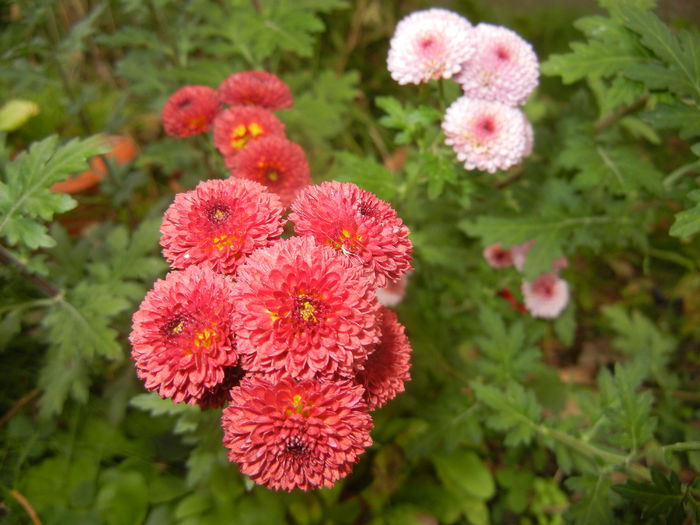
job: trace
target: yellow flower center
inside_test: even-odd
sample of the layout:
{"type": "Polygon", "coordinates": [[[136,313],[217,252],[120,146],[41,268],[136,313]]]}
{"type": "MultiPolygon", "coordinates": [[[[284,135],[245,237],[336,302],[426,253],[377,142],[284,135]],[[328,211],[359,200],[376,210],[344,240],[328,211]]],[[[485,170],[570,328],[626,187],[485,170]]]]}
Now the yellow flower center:
{"type": "Polygon", "coordinates": [[[308,418],[310,414],[310,409],[313,405],[312,403],[304,401],[302,396],[296,393],[292,398],[291,403],[292,407],[285,410],[285,416],[290,416],[293,414],[299,414],[306,418],[308,418]]]}
{"type": "Polygon", "coordinates": [[[249,140],[255,138],[264,133],[262,126],[254,122],[247,125],[241,124],[235,127],[231,133],[230,140],[231,147],[236,150],[241,149],[246,145],[249,140]]]}
{"type": "Polygon", "coordinates": [[[206,119],[202,116],[197,116],[199,117],[194,117],[188,120],[188,127],[191,129],[200,129],[206,126],[206,119]]]}
{"type": "Polygon", "coordinates": [[[225,234],[220,234],[220,235],[212,238],[211,241],[213,247],[219,250],[223,250],[226,247],[234,247],[236,244],[237,238],[236,236],[232,236],[225,234]]]}
{"type": "Polygon", "coordinates": [[[217,339],[217,332],[212,328],[206,328],[195,335],[194,344],[196,348],[209,348],[217,339]]]}

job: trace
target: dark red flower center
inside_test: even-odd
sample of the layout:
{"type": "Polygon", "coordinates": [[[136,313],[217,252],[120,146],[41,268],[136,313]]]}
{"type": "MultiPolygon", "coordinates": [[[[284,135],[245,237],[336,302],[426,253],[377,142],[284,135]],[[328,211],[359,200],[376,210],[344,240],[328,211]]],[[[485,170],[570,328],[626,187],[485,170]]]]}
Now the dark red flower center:
{"type": "Polygon", "coordinates": [[[303,438],[299,436],[292,436],[285,441],[285,448],[287,453],[293,456],[301,456],[306,454],[308,450],[303,438]]]}
{"type": "Polygon", "coordinates": [[[501,46],[499,46],[496,50],[496,55],[498,59],[502,61],[506,61],[510,59],[510,55],[509,51],[505,48],[501,46]]]}
{"type": "Polygon", "coordinates": [[[173,317],[166,322],[162,327],[162,332],[165,336],[169,338],[176,337],[182,334],[188,326],[190,319],[186,316],[182,315],[178,315],[173,317]]]}
{"type": "Polygon", "coordinates": [[[229,207],[225,205],[221,204],[214,204],[207,210],[206,215],[209,221],[217,225],[223,223],[229,216],[229,207]]]}

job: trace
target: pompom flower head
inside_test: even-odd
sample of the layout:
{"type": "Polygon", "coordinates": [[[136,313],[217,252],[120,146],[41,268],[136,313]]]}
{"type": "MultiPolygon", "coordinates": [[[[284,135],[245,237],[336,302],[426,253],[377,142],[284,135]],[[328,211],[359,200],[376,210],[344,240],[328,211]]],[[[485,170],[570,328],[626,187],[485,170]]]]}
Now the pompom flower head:
{"type": "Polygon", "coordinates": [[[475,48],[472,39],[472,26],[467,20],[456,13],[441,8],[433,8],[415,12],[402,19],[397,25],[390,43],[387,64],[392,78],[400,84],[417,84],[441,78],[450,78],[460,70],[462,64],[472,56],[475,48]]]}
{"type": "Polygon", "coordinates": [[[285,132],[284,124],[271,112],[256,106],[233,106],[221,112],[214,121],[213,139],[216,146],[223,156],[227,158],[235,155],[244,148],[250,142],[268,135],[284,136],[285,132]]]}
{"type": "Polygon", "coordinates": [[[461,71],[455,76],[455,80],[461,84],[465,94],[472,98],[494,101],[514,106],[523,104],[538,84],[539,72],[539,65],[537,57],[530,44],[513,31],[505,27],[481,23],[473,29],[473,36],[478,43],[475,54],[462,65],[461,71]]]}
{"type": "Polygon", "coordinates": [[[133,318],[133,324],[130,339],[132,347],[132,357],[136,363],[138,377],[144,380],[146,388],[151,391],[157,391],[162,398],[170,398],[175,402],[196,403],[225,380],[225,368],[234,366],[238,361],[231,319],[233,309],[232,292],[232,283],[226,278],[205,267],[192,266],[183,272],[170,272],[164,280],[159,279],[147,294],[133,318]]]}
{"type": "Polygon", "coordinates": [[[483,256],[489,265],[494,268],[501,268],[511,266],[513,263],[513,256],[510,249],[504,249],[499,242],[486,247],[483,251],[483,256]]]}
{"type": "Polygon", "coordinates": [[[382,406],[398,394],[404,391],[404,383],[410,380],[410,365],[411,347],[403,326],[399,322],[396,314],[388,308],[382,308],[380,315],[381,319],[380,323],[381,331],[380,341],[373,353],[371,353],[365,366],[357,375],[357,382],[365,387],[365,396],[369,409],[373,410],[382,406]]]}
{"type": "Polygon", "coordinates": [[[161,229],[161,243],[164,255],[174,268],[182,269],[194,264],[206,263],[219,273],[233,275],[241,261],[256,249],[270,244],[281,235],[285,221],[282,216],[284,209],[276,195],[270,193],[261,184],[243,179],[230,179],[224,180],[212,179],[201,183],[193,190],[177,194],[174,201],[165,213],[161,229]]]}
{"type": "Polygon", "coordinates": [[[209,86],[191,85],[182,88],[173,93],[166,102],[162,110],[162,119],[165,132],[169,135],[182,138],[202,133],[208,131],[220,107],[220,103],[217,92],[209,86]]]}
{"type": "Polygon", "coordinates": [[[372,443],[370,435],[372,421],[362,397],[364,392],[361,386],[353,385],[348,381],[338,382],[322,382],[315,380],[297,381],[291,378],[286,378],[274,384],[259,377],[242,380],[241,385],[231,391],[232,400],[222,413],[223,443],[228,449],[228,459],[239,464],[239,470],[257,483],[273,489],[290,491],[296,488],[304,490],[333,486],[335,482],[349,474],[360,455],[372,443]]]}
{"type": "Polygon", "coordinates": [[[547,318],[551,319],[557,317],[567,305],[569,298],[569,291],[567,282],[559,277],[553,272],[540,274],[533,282],[524,282],[522,285],[522,291],[526,308],[534,317],[547,318]]]}
{"type": "Polygon", "coordinates": [[[243,368],[248,371],[262,373],[278,379],[287,375],[301,379],[320,377],[354,377],[355,373],[363,364],[369,352],[378,341],[379,331],[376,321],[376,313],[379,307],[372,288],[363,269],[356,267],[329,247],[319,245],[310,237],[293,237],[254,252],[238,270],[234,296],[237,307],[234,316],[239,351],[243,368]]]}
{"type": "Polygon", "coordinates": [[[288,217],[294,222],[296,233],[300,235],[311,235],[320,243],[331,246],[346,257],[354,264],[366,268],[374,276],[375,286],[380,288],[385,286],[388,281],[395,281],[412,268],[411,259],[412,244],[408,237],[409,230],[388,203],[353,184],[330,181],[319,185],[309,186],[301,191],[292,205],[293,213],[288,217]]]}
{"type": "Polygon", "coordinates": [[[525,117],[520,110],[497,102],[490,102],[461,96],[448,108],[442,126],[446,136],[446,144],[452,146],[459,160],[463,162],[467,170],[478,169],[492,173],[498,170],[505,170],[519,163],[527,153],[529,140],[525,117]]]}
{"type": "Polygon", "coordinates": [[[222,102],[229,105],[255,105],[273,111],[291,107],[293,102],[289,87],[278,77],[274,74],[262,71],[245,71],[232,74],[219,86],[219,92],[222,102]]]}
{"type": "Polygon", "coordinates": [[[252,142],[237,155],[228,159],[227,164],[232,176],[257,181],[279,196],[284,206],[288,206],[293,200],[298,190],[312,183],[307,159],[303,149],[297,144],[290,141],[283,137],[271,135],[252,142]]]}

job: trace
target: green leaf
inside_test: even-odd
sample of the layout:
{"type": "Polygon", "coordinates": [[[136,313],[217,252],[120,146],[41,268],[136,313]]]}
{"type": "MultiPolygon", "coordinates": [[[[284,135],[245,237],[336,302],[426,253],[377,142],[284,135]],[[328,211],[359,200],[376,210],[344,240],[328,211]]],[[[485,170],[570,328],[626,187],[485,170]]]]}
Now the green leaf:
{"type": "Polygon", "coordinates": [[[458,172],[453,159],[431,153],[421,153],[419,159],[421,172],[425,173],[428,177],[427,192],[428,199],[434,200],[441,196],[447,183],[452,183],[458,181],[458,172]]]}
{"type": "Polygon", "coordinates": [[[651,467],[652,482],[640,482],[629,479],[626,483],[612,486],[614,491],[637,506],[643,508],[643,517],[664,517],[667,523],[685,523],[686,514],[684,506],[687,496],[676,473],[671,471],[667,479],[656,467],[651,467]]]}
{"type": "Polygon", "coordinates": [[[0,181],[0,232],[11,245],[22,244],[32,249],[52,246],[55,242],[46,234],[46,227],[35,219],[50,220],[54,214],[66,211],[75,206],[75,201],[67,195],[57,194],[48,190],[51,185],[66,178],[69,174],[79,172],[87,167],[86,161],[89,157],[109,151],[110,147],[100,135],[83,140],[75,139],[62,146],[58,146],[58,137],[52,136],[39,142],[33,143],[28,151],[23,152],[7,165],[4,181],[0,181]]]}
{"type": "Polygon", "coordinates": [[[12,131],[19,128],[29,119],[39,113],[39,106],[35,103],[27,100],[13,99],[5,103],[0,109],[0,131],[12,131]]]}
{"type": "Polygon", "coordinates": [[[579,133],[569,137],[559,157],[561,165],[578,171],[573,183],[578,187],[585,190],[602,186],[609,188],[615,194],[626,195],[637,189],[645,189],[654,195],[663,195],[662,173],[649,162],[642,158],[638,152],[630,148],[622,146],[610,146],[596,143],[592,138],[579,133]]]}
{"type": "Polygon", "coordinates": [[[169,399],[163,399],[157,394],[153,392],[135,395],[128,403],[132,406],[148,412],[153,416],[174,415],[180,415],[192,412],[198,413],[200,411],[199,407],[193,405],[189,405],[185,403],[175,403],[169,399]]]}
{"type": "Polygon", "coordinates": [[[670,229],[669,234],[675,237],[687,238],[700,231],[700,190],[694,190],[688,194],[688,197],[697,203],[694,207],[687,209],[676,214],[674,223],[670,229]]]}
{"type": "Polygon", "coordinates": [[[686,89],[686,93],[691,93],[696,96],[700,95],[700,34],[688,31],[681,31],[678,36],[672,34],[668,27],[652,12],[640,10],[630,6],[621,6],[618,12],[626,27],[640,35],[642,44],[670,66],[672,71],[677,73],[686,89]]]}
{"type": "Polygon", "coordinates": [[[532,439],[535,433],[537,423],[540,418],[541,408],[537,402],[533,392],[525,389],[517,383],[511,383],[507,389],[500,388],[472,381],[471,385],[478,400],[494,412],[486,418],[486,422],[488,426],[496,430],[507,432],[504,442],[506,446],[513,447],[522,444],[528,444],[532,439]]]}
{"type": "Polygon", "coordinates": [[[609,42],[594,40],[587,43],[574,42],[570,45],[573,52],[565,54],[554,54],[541,64],[541,71],[544,75],[555,76],[561,76],[564,83],[569,84],[588,76],[613,76],[638,63],[639,55],[631,50],[626,48],[614,45],[609,42]]]}
{"type": "Polygon", "coordinates": [[[651,408],[653,401],[653,394],[648,391],[638,392],[639,388],[645,377],[644,367],[634,363],[616,364],[614,376],[606,369],[601,370],[598,380],[602,406],[609,423],[609,438],[611,442],[625,449],[630,449],[634,452],[638,450],[653,437],[653,433],[656,427],[656,418],[651,416],[651,408]]]}
{"type": "Polygon", "coordinates": [[[392,200],[396,195],[396,184],[394,174],[376,161],[370,158],[361,158],[346,152],[339,152],[336,156],[337,164],[332,168],[331,177],[338,181],[347,182],[351,182],[376,195],[381,199],[388,201],[392,200]]]}
{"type": "Polygon", "coordinates": [[[673,336],[661,332],[654,323],[637,311],[628,314],[622,306],[613,305],[605,308],[603,312],[610,325],[618,334],[613,341],[615,347],[632,357],[632,361],[643,376],[651,375],[661,384],[666,384],[670,373],[667,366],[672,353],[676,348],[677,342],[673,336]]]}
{"type": "Polygon", "coordinates": [[[433,129],[438,122],[442,119],[442,113],[433,107],[427,106],[422,106],[414,107],[409,104],[403,107],[398,100],[392,97],[384,96],[375,98],[375,104],[387,114],[378,121],[384,126],[399,131],[395,138],[395,144],[407,144],[419,138],[426,130],[433,129]]]}
{"type": "Polygon", "coordinates": [[[101,487],[97,497],[96,507],[100,512],[106,525],[132,525],[136,523],[142,523],[146,516],[148,508],[148,486],[142,474],[135,471],[122,472],[115,470],[108,470],[101,475],[100,483],[101,487]]]}
{"type": "Polygon", "coordinates": [[[438,476],[446,486],[454,487],[465,496],[485,500],[491,499],[495,492],[495,485],[492,473],[474,451],[459,449],[452,453],[438,452],[431,458],[436,469],[438,476]]]}
{"type": "Polygon", "coordinates": [[[700,136],[700,108],[679,102],[672,104],[660,104],[653,110],[644,114],[643,118],[655,128],[667,129],[669,128],[678,130],[681,138],[688,139],[693,137],[700,136]]]}
{"type": "Polygon", "coordinates": [[[525,324],[521,321],[517,321],[507,327],[500,316],[488,308],[482,308],[479,316],[480,324],[484,331],[484,336],[478,337],[475,341],[484,358],[474,361],[478,371],[488,379],[490,383],[501,384],[507,384],[513,381],[523,381],[527,375],[533,372],[539,363],[540,359],[539,349],[533,345],[533,335],[526,339],[525,324]]]}
{"type": "Polygon", "coordinates": [[[569,513],[577,525],[613,525],[615,522],[608,496],[611,483],[606,476],[585,475],[569,478],[566,482],[566,486],[582,496],[571,508],[569,513]]]}

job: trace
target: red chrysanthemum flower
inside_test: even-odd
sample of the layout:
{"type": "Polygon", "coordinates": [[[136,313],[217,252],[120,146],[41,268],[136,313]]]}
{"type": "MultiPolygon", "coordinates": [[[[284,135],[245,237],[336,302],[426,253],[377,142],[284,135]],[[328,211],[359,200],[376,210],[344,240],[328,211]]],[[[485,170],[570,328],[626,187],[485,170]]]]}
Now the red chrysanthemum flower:
{"type": "Polygon", "coordinates": [[[177,90],[167,101],[162,110],[162,119],[165,132],[169,135],[182,138],[202,133],[208,131],[220,107],[220,103],[217,91],[208,86],[198,85],[190,85],[177,90]]]}
{"type": "Polygon", "coordinates": [[[223,412],[224,445],[229,449],[227,458],[239,464],[239,470],[257,483],[276,490],[311,489],[333,486],[335,482],[349,474],[365,448],[371,445],[372,420],[363,401],[363,388],[348,381],[336,382],[322,382],[315,380],[298,381],[288,377],[275,384],[261,378],[243,379],[240,386],[231,391],[231,402],[223,412]]]}
{"type": "Polygon", "coordinates": [[[292,205],[292,213],[289,218],[295,225],[295,232],[300,235],[311,235],[320,243],[329,245],[346,256],[355,264],[367,268],[374,275],[375,287],[385,287],[388,281],[396,281],[411,268],[411,258],[412,244],[408,237],[409,230],[388,203],[353,184],[330,181],[317,186],[309,186],[301,191],[292,205]]]}
{"type": "Polygon", "coordinates": [[[224,381],[226,368],[235,365],[238,361],[231,319],[233,308],[231,280],[204,267],[193,266],[183,271],[169,273],[164,280],[159,279],[147,294],[133,318],[130,340],[139,378],[143,379],[148,390],[158,392],[161,397],[170,398],[175,402],[195,404],[211,390],[224,381]]]}
{"type": "Polygon", "coordinates": [[[278,77],[274,74],[262,71],[245,71],[230,75],[219,87],[219,92],[222,102],[231,105],[255,105],[273,111],[292,107],[292,97],[289,87],[278,77]]]}
{"type": "Polygon", "coordinates": [[[259,182],[278,195],[285,206],[290,204],[299,190],[312,183],[307,158],[302,148],[297,144],[283,137],[270,135],[252,142],[238,154],[225,160],[232,176],[245,178],[259,182]]]}
{"type": "Polygon", "coordinates": [[[238,270],[234,298],[237,307],[233,315],[242,367],[247,371],[260,372],[278,379],[287,375],[300,379],[340,376],[350,378],[367,358],[368,352],[378,341],[379,332],[375,316],[379,306],[366,273],[363,269],[355,267],[329,247],[318,245],[311,237],[293,237],[254,252],[238,270]]]}
{"type": "Polygon", "coordinates": [[[285,221],[282,216],[285,211],[278,197],[256,182],[240,179],[223,180],[213,179],[202,182],[193,190],[177,194],[173,203],[165,212],[161,229],[161,243],[164,255],[174,268],[182,269],[194,264],[206,263],[218,272],[232,276],[243,259],[258,248],[268,246],[281,235],[285,221]]]}
{"type": "Polygon", "coordinates": [[[245,371],[239,366],[234,366],[224,368],[224,377],[223,381],[207,391],[198,399],[197,403],[202,409],[213,408],[223,408],[230,399],[230,392],[232,388],[238,386],[245,375],[245,371]]]}
{"type": "Polygon", "coordinates": [[[285,136],[285,128],[283,123],[271,112],[256,106],[233,106],[219,113],[214,122],[213,137],[214,143],[225,159],[235,155],[245,147],[250,142],[268,135],[285,136]]]}
{"type": "Polygon", "coordinates": [[[357,374],[357,382],[365,387],[365,399],[370,410],[374,410],[384,405],[398,394],[404,391],[404,383],[410,380],[410,365],[411,347],[403,326],[398,320],[396,313],[383,306],[380,312],[380,322],[381,332],[380,341],[375,350],[371,353],[362,370],[357,374]]]}

